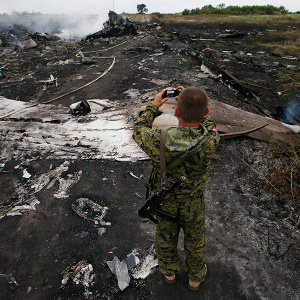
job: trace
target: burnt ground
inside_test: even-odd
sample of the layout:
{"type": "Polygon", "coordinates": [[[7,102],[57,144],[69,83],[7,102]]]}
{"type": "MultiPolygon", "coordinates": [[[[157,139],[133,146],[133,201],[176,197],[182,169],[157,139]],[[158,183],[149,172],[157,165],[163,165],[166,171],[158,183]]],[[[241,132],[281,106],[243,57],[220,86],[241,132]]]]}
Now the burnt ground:
{"type": "MultiPolygon", "coordinates": [[[[294,199],[284,199],[268,181],[271,171],[275,168],[288,168],[283,158],[274,157],[272,150],[286,147],[279,143],[270,143],[243,138],[222,141],[217,151],[218,157],[212,164],[206,194],[206,209],[208,253],[208,276],[197,293],[190,292],[187,288],[187,278],[183,267],[175,285],[168,286],[155,267],[145,279],[136,279],[131,275],[130,285],[123,292],[119,290],[116,279],[105,263],[116,256],[121,260],[134,250],[142,261],[150,253],[155,233],[153,224],[141,220],[137,215],[138,208],[143,204],[144,184],[150,172],[150,161],[122,162],[111,160],[70,160],[70,168],[62,175],[66,180],[71,173],[82,171],[80,179],[70,190],[68,198],[55,198],[59,183],[34,193],[39,202],[35,210],[16,216],[0,218],[1,241],[0,274],[13,275],[18,285],[3,277],[0,278],[0,299],[85,299],[83,285],[69,282],[62,287],[63,270],[83,260],[91,264],[96,275],[93,286],[88,287],[90,299],[202,299],[298,299],[300,295],[298,280],[299,276],[299,221],[294,199]],[[110,209],[104,219],[112,224],[102,236],[98,235],[99,224],[81,218],[72,209],[71,204],[80,197],[86,197],[110,209]],[[141,181],[127,173],[132,171],[141,181]]],[[[267,39],[266,29],[272,29],[249,24],[240,27],[236,24],[225,24],[231,27],[250,34],[243,37],[233,38],[216,38],[217,34],[224,33],[224,24],[206,24],[199,26],[185,24],[150,26],[141,23],[138,36],[114,37],[83,44],[61,41],[42,41],[33,49],[16,49],[11,47],[1,48],[1,94],[7,98],[25,101],[46,102],[92,81],[110,66],[114,54],[116,62],[108,74],[95,83],[81,90],[52,102],[67,107],[78,100],[95,98],[108,99],[119,107],[135,105],[139,98],[137,94],[153,93],[167,86],[192,85],[203,88],[211,98],[257,113],[269,115],[277,119],[281,118],[282,108],[288,101],[276,93],[283,90],[277,80],[276,73],[282,68],[290,68],[291,63],[299,68],[299,62],[251,47],[254,39],[267,39]],[[258,97],[246,97],[220,80],[207,77],[201,70],[201,61],[213,63],[247,83],[256,84],[250,88],[258,97]],[[86,57],[94,55],[92,64],[84,64],[77,55],[80,49],[86,57]],[[57,79],[58,85],[39,82],[49,79],[51,73],[57,79]],[[131,97],[124,92],[130,90],[137,96],[131,97]],[[199,38],[212,39],[216,41],[203,41],[199,38]],[[99,50],[103,52],[84,53],[99,50]],[[111,47],[124,42],[121,46],[111,47]]],[[[43,174],[61,165],[63,160],[48,159],[36,149],[34,155],[15,148],[11,144],[10,155],[4,155],[7,148],[1,147],[3,165],[1,171],[1,209],[26,195],[27,200],[33,192],[33,181],[43,174]],[[27,179],[22,176],[25,167],[33,178],[27,179]]],[[[180,255],[184,258],[181,239],[179,246],[180,255]]],[[[5,141],[5,132],[1,132],[1,139],[5,141]]],[[[295,185],[299,178],[294,174],[295,185]]]]}

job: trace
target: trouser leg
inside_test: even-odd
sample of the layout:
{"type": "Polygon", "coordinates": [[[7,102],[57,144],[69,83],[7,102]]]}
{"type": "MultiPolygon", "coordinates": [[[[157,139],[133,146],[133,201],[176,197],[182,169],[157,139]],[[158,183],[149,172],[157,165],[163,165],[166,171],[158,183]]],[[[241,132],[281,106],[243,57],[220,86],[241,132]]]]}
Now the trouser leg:
{"type": "Polygon", "coordinates": [[[198,221],[196,227],[194,224],[190,224],[185,227],[184,234],[184,246],[186,255],[186,259],[187,271],[189,277],[194,281],[203,281],[206,274],[205,266],[206,258],[206,252],[205,229],[205,225],[204,216],[198,221]]]}
{"type": "Polygon", "coordinates": [[[180,228],[178,223],[168,221],[158,217],[159,220],[156,231],[156,238],[155,245],[156,253],[158,260],[159,264],[159,268],[162,273],[169,276],[180,270],[180,260],[179,256],[177,252],[177,247],[178,239],[180,228]]]}
{"type": "Polygon", "coordinates": [[[185,215],[186,219],[183,225],[184,235],[184,245],[186,256],[186,263],[188,276],[194,281],[200,281],[204,280],[206,273],[205,263],[206,261],[206,251],[205,228],[204,203],[204,196],[200,194],[200,197],[191,201],[189,209],[189,215],[187,216],[186,212],[182,212],[182,215],[185,215]]]}

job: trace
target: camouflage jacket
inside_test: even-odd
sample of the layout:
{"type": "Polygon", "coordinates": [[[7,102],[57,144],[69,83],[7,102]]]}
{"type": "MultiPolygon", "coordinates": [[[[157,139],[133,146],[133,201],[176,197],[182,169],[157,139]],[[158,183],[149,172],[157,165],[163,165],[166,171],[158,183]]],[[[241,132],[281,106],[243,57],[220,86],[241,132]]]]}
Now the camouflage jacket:
{"type": "Polygon", "coordinates": [[[147,106],[144,112],[135,123],[133,138],[136,142],[151,159],[154,168],[151,177],[151,181],[152,189],[159,191],[163,185],[169,187],[183,175],[186,179],[180,188],[180,195],[188,195],[195,194],[204,190],[207,180],[207,168],[211,161],[212,156],[219,141],[219,135],[212,120],[208,115],[204,117],[200,127],[168,127],[165,148],[167,167],[166,179],[163,181],[160,172],[160,140],[161,128],[152,128],[152,124],[154,120],[160,113],[157,106],[152,104],[147,106]],[[172,170],[168,170],[168,164],[180,157],[185,157],[184,161],[172,170]],[[195,160],[196,153],[197,164],[195,160]]]}

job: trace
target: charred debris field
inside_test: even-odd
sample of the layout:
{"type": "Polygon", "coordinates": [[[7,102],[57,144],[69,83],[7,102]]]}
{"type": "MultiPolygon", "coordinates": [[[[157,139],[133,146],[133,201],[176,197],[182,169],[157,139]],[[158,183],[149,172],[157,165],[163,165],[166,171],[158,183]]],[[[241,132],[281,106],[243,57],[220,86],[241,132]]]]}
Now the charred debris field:
{"type": "MultiPolygon", "coordinates": [[[[102,29],[80,40],[62,40],[51,34],[32,32],[22,25],[1,28],[0,65],[0,259],[0,299],[250,299],[299,299],[300,243],[299,192],[300,188],[299,131],[299,42],[300,18],[296,15],[262,17],[207,16],[191,17],[160,15],[127,15],[127,19],[110,14],[111,22],[102,29]],[[166,87],[176,87],[180,85],[203,88],[211,99],[242,111],[288,123],[293,130],[288,135],[289,139],[252,138],[246,133],[223,137],[210,167],[206,195],[207,258],[208,276],[196,293],[188,291],[184,262],[183,239],[179,241],[178,250],[182,259],[182,269],[175,285],[166,285],[157,269],[157,262],[154,251],[155,226],[138,218],[137,211],[144,204],[145,190],[144,185],[151,171],[150,163],[131,138],[133,124],[138,114],[138,108],[149,103],[157,92],[166,87]]],[[[216,125],[231,132],[236,120],[216,125]]],[[[254,129],[261,124],[253,124],[254,129]]]]}

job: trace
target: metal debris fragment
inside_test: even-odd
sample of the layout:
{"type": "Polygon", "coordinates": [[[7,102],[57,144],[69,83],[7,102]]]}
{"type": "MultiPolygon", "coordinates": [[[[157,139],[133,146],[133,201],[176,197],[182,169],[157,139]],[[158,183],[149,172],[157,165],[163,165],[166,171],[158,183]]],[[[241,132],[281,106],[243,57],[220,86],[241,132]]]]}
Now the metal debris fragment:
{"type": "Polygon", "coordinates": [[[84,100],[81,101],[76,103],[71,104],[70,107],[70,113],[74,115],[85,115],[91,112],[91,109],[89,104],[88,101],[84,100]]]}
{"type": "Polygon", "coordinates": [[[127,265],[128,270],[129,270],[135,267],[139,264],[140,260],[139,259],[134,253],[135,252],[133,252],[129,254],[126,259],[127,265]]]}
{"type": "Polygon", "coordinates": [[[130,282],[130,278],[128,272],[127,262],[124,260],[120,262],[117,256],[116,258],[116,255],[112,261],[107,261],[107,264],[111,270],[113,274],[117,277],[118,283],[118,285],[121,291],[122,291],[127,287],[128,287],[130,282]]]}
{"type": "Polygon", "coordinates": [[[87,198],[78,198],[72,205],[72,209],[81,217],[87,220],[93,221],[95,222],[99,222],[101,226],[110,225],[112,224],[110,222],[106,222],[102,219],[105,217],[108,207],[103,207],[100,205],[87,198]]]}
{"type": "Polygon", "coordinates": [[[22,46],[26,49],[33,48],[37,46],[37,44],[34,40],[30,39],[26,39],[28,40],[24,40],[22,46]]]}

